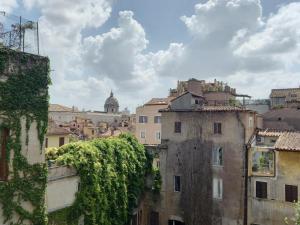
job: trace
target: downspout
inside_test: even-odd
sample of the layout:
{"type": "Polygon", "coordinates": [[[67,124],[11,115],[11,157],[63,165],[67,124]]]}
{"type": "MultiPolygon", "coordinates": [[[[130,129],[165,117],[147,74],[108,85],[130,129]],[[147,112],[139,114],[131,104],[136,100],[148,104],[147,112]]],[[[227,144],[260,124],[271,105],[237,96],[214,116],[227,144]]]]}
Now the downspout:
{"type": "Polygon", "coordinates": [[[245,153],[244,158],[244,196],[243,194],[244,198],[243,204],[244,203],[243,221],[243,225],[247,225],[248,221],[248,145],[244,143],[246,143],[246,129],[244,124],[240,117],[240,116],[239,112],[236,112],[236,116],[243,128],[243,140],[245,153]]]}

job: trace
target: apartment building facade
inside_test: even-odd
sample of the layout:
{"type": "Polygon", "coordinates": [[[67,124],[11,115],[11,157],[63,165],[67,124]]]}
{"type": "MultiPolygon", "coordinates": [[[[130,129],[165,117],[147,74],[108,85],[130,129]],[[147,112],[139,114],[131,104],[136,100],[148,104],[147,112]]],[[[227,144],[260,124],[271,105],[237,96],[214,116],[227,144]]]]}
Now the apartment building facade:
{"type": "Polygon", "coordinates": [[[139,141],[140,143],[150,145],[156,145],[161,143],[161,113],[158,111],[161,109],[167,108],[169,104],[169,103],[172,98],[153,98],[145,104],[144,105],[137,108],[136,111],[135,135],[139,141]]]}
{"type": "Polygon", "coordinates": [[[160,110],[162,117],[162,141],[159,152],[159,162],[162,179],[162,185],[159,198],[154,201],[150,199],[145,199],[140,206],[143,211],[142,224],[156,225],[161,224],[179,225],[220,224],[226,225],[243,224],[245,213],[245,167],[246,145],[256,128],[256,113],[242,108],[230,106],[206,106],[196,94],[180,96],[172,101],[168,109],[160,110]],[[190,100],[182,100],[188,96],[190,100]]]}

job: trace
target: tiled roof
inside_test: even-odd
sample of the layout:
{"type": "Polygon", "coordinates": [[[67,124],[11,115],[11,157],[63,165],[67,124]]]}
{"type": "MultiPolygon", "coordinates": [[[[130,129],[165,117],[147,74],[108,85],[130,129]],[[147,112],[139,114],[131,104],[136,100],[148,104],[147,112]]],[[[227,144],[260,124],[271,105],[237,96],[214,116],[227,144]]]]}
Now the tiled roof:
{"type": "Polygon", "coordinates": [[[275,149],[280,151],[300,151],[300,133],[298,132],[285,132],[281,134],[275,144],[275,149]]]}
{"type": "Polygon", "coordinates": [[[171,97],[167,97],[169,98],[153,98],[144,105],[168,105],[171,100],[174,98],[171,97]]]}
{"type": "Polygon", "coordinates": [[[72,110],[72,108],[69,108],[69,107],[57,104],[50,104],[49,107],[49,112],[71,112],[72,110]]]}
{"type": "Polygon", "coordinates": [[[169,108],[160,110],[160,112],[232,112],[236,111],[243,112],[255,112],[253,111],[245,108],[233,106],[203,106],[198,108],[192,109],[184,109],[182,110],[178,109],[174,109],[174,110],[169,108]]]}
{"type": "Polygon", "coordinates": [[[185,91],[185,92],[174,98],[169,101],[174,101],[174,100],[179,98],[189,93],[193,96],[204,98],[203,96],[190,91],[185,91]]]}
{"type": "Polygon", "coordinates": [[[300,93],[300,88],[290,88],[286,89],[272,89],[271,92],[270,97],[285,97],[289,95],[290,94],[296,93],[300,93]]]}
{"type": "Polygon", "coordinates": [[[49,121],[48,125],[47,134],[48,135],[66,135],[71,134],[71,132],[64,128],[59,126],[54,122],[53,121],[49,121]]]}
{"type": "Polygon", "coordinates": [[[265,130],[263,131],[258,131],[257,135],[267,137],[278,137],[284,133],[279,131],[273,131],[265,130]]]}

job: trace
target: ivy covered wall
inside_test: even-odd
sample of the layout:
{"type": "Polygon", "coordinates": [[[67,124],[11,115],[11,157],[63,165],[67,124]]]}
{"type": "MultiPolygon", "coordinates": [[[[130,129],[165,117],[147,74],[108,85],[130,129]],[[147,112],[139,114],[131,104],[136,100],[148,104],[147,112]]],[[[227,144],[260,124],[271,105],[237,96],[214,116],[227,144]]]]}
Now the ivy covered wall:
{"type": "Polygon", "coordinates": [[[86,142],[77,142],[68,144],[57,149],[53,148],[47,152],[47,156],[48,160],[54,160],[60,165],[68,165],[74,167],[77,171],[80,178],[80,186],[74,204],[69,208],[49,214],[49,224],[57,225],[62,224],[72,224],[76,221],[83,215],[85,225],[124,225],[129,223],[133,209],[137,207],[138,202],[145,189],[145,179],[147,175],[153,173],[151,156],[146,153],[144,146],[138,143],[134,136],[127,134],[123,134],[118,137],[103,139],[97,139],[86,142]]]}
{"type": "Polygon", "coordinates": [[[11,225],[21,225],[25,224],[40,225],[47,224],[47,218],[45,210],[45,191],[47,179],[47,168],[44,161],[43,142],[47,127],[48,113],[48,86],[50,82],[49,75],[49,61],[47,58],[15,51],[6,48],[0,47],[0,117],[1,121],[0,128],[5,128],[9,130],[9,135],[6,147],[6,155],[9,168],[8,180],[0,183],[0,202],[3,218],[0,219],[3,223],[11,225]]]}

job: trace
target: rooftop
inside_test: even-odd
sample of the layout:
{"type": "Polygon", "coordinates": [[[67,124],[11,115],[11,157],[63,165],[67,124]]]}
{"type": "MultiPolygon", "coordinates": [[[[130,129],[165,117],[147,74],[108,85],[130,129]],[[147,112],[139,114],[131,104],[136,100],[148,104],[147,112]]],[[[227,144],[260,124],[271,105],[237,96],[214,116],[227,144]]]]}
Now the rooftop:
{"type": "Polygon", "coordinates": [[[171,97],[167,97],[169,98],[153,98],[149,101],[146,103],[144,104],[147,105],[168,105],[171,100],[174,98],[171,97]]]}
{"type": "Polygon", "coordinates": [[[71,112],[72,110],[72,108],[65,106],[57,104],[49,104],[49,112],[71,112]]]}
{"type": "Polygon", "coordinates": [[[170,108],[158,110],[161,112],[255,112],[253,111],[242,107],[232,106],[203,106],[198,108],[192,109],[170,109],[170,108]]]}
{"type": "Polygon", "coordinates": [[[59,126],[53,121],[49,121],[48,126],[47,135],[66,135],[71,134],[71,132],[64,128],[59,126]]]}
{"type": "Polygon", "coordinates": [[[274,97],[286,97],[290,94],[300,93],[300,88],[288,88],[284,89],[272,89],[271,92],[270,96],[271,98],[274,97]]]}

